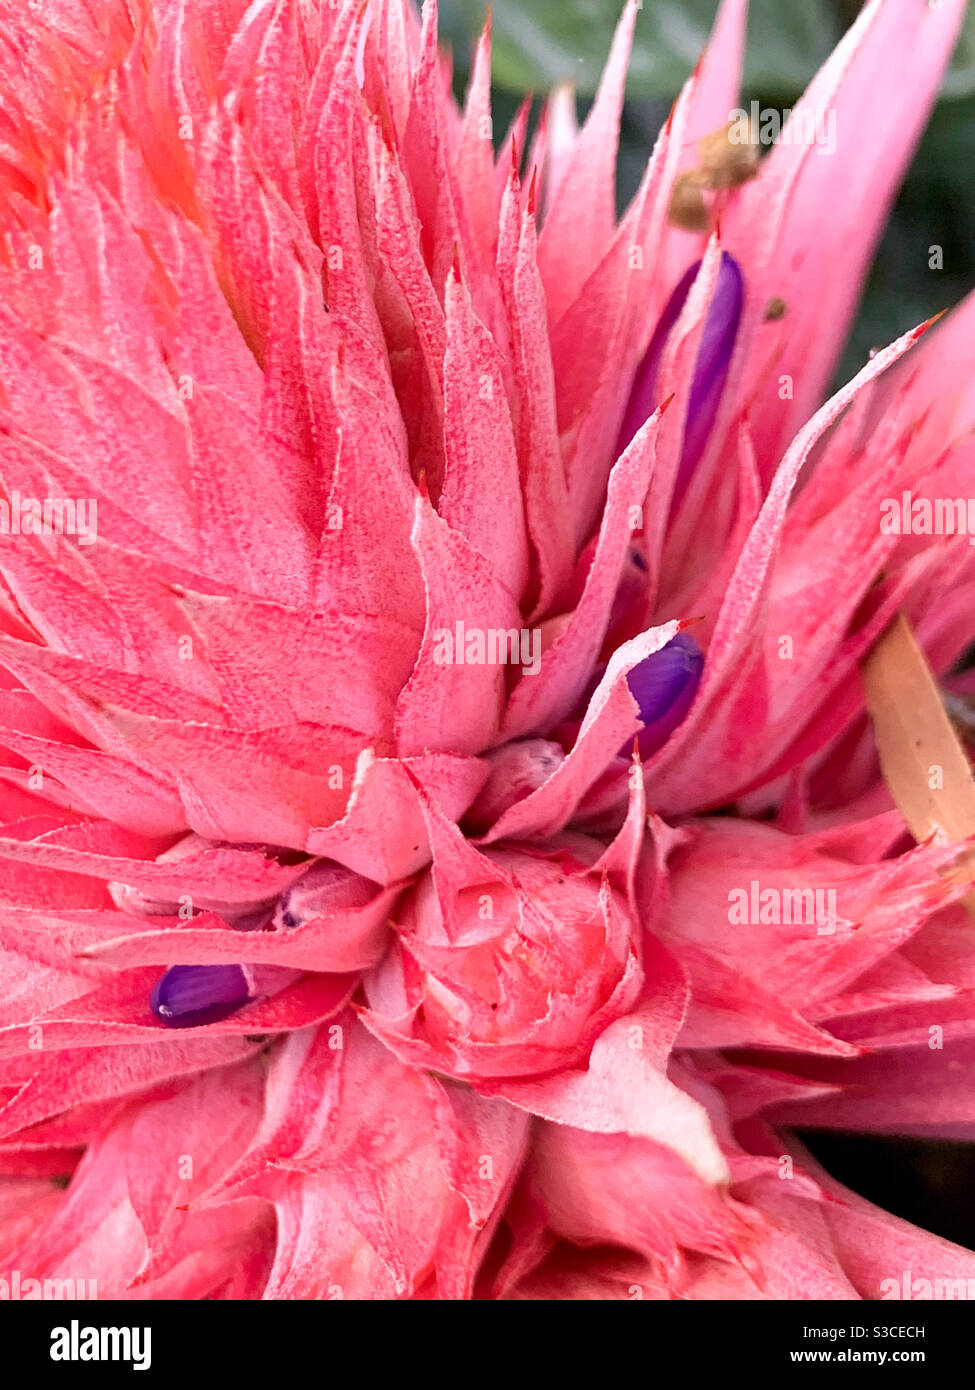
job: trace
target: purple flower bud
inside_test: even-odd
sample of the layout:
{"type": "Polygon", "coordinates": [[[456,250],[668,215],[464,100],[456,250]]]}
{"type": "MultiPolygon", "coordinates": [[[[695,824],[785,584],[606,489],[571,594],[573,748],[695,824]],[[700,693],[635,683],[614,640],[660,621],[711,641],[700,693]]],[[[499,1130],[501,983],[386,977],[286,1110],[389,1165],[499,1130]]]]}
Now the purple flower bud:
{"type": "MultiPolygon", "coordinates": [[[[698,689],[704,664],[704,656],[697,642],[686,633],[680,633],[665,646],[642,661],[627,674],[627,686],[637,703],[644,728],[637,737],[641,756],[644,760],[662,746],[687,715],[698,689]]],[[[630,744],[621,749],[621,755],[629,756],[630,744]]]]}
{"type": "Polygon", "coordinates": [[[170,1027],[185,1027],[205,1025],[219,1021],[233,1014],[251,1000],[251,990],[243,969],[238,965],[177,965],[168,968],[154,987],[151,998],[151,1007],[158,1020],[170,1027]]]}
{"type": "MultiPolygon", "coordinates": [[[[742,311],[744,284],[740,266],[727,252],[723,252],[714,293],[702,333],[690,391],[682,455],[673,500],[680,501],[702,455],[715,420],[736,339],[742,311]]],[[[660,403],[657,397],[657,378],[668,339],[681,313],[701,265],[700,260],[689,268],[671,295],[658,323],[646,353],[638,369],[617,445],[617,455],[624,451],[660,403]]]]}

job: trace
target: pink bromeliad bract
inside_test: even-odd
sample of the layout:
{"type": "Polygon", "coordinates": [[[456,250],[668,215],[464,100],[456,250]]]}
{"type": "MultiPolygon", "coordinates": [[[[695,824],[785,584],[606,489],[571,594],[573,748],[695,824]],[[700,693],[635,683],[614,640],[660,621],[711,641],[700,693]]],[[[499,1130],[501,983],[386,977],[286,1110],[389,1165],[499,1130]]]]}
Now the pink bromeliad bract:
{"type": "Polygon", "coordinates": [[[969,1139],[975,1119],[975,925],[960,902],[975,882],[953,843],[911,840],[880,775],[859,667],[898,613],[908,617],[935,672],[949,673],[972,640],[975,553],[964,536],[888,534],[878,523],[885,498],[968,496],[975,463],[975,302],[899,338],[823,405],[872,251],[953,49],[964,4],[871,0],[794,112],[800,130],[835,115],[836,150],[784,138],[733,186],[696,184],[705,231],[674,215],[674,193],[737,104],[746,5],[723,0],[709,48],[672,109],[630,208],[617,220],[615,165],[626,65],[640,6],[626,4],[597,99],[580,130],[565,91],[549,102],[529,142],[526,109],[495,147],[490,120],[490,33],[480,40],[465,108],[454,103],[433,0],[254,0],[0,0],[0,1273],[96,1279],[101,1298],[369,1299],[878,1298],[891,1277],[975,1278],[975,1256],[878,1209],[834,1182],[790,1136],[790,1125],[969,1139]],[[775,908],[799,892],[818,906],[797,921],[775,908]]]}

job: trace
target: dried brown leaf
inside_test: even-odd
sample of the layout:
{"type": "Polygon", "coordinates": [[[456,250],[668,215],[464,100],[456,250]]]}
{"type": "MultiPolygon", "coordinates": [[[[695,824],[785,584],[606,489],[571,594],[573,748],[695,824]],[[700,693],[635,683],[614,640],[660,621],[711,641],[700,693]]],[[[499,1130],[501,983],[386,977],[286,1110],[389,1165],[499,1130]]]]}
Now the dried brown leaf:
{"type": "MultiPolygon", "coordinates": [[[[895,802],[915,839],[922,841],[934,835],[951,843],[960,843],[975,835],[975,779],[963,746],[945,708],[940,688],[906,618],[900,614],[876,645],[861,668],[882,771],[895,802]]],[[[964,901],[970,913],[975,916],[975,894],[969,894],[964,901]]]]}

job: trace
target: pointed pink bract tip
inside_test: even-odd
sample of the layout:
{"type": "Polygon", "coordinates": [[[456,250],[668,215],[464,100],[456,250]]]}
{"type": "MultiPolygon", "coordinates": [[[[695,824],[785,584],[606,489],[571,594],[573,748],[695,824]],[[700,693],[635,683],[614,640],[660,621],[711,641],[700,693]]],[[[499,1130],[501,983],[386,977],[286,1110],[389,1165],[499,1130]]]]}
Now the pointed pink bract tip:
{"type": "Polygon", "coordinates": [[[949,309],[945,308],[927,319],[916,328],[913,335],[915,341],[916,340],[948,313],[949,309]]]}

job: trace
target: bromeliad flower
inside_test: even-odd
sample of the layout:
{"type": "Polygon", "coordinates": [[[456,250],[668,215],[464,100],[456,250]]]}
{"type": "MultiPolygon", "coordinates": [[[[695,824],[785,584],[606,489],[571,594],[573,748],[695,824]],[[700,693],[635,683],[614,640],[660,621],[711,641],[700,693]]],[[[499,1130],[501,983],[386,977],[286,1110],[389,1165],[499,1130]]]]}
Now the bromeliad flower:
{"type": "Polygon", "coordinates": [[[895,618],[911,624],[934,670],[948,672],[972,640],[975,555],[964,535],[898,534],[879,525],[886,498],[964,498],[973,479],[972,302],[924,337],[910,330],[821,405],[883,219],[952,51],[963,4],[871,0],[793,114],[797,131],[835,117],[835,150],[784,138],[759,162],[720,134],[736,104],[745,4],[724,0],[712,42],[674,107],[629,211],[615,218],[615,159],[625,71],[639,5],[627,4],[596,102],[580,131],[560,95],[525,153],[525,112],[495,154],[490,138],[489,33],[481,39],[465,110],[455,108],[432,0],[418,18],[406,2],[53,0],[38,9],[3,0],[0,57],[0,732],[4,813],[0,836],[0,1270],[95,1279],[101,1296],[202,1298],[879,1297],[887,1277],[975,1277],[975,1256],[888,1215],[834,1183],[779,1125],[970,1137],[972,1097],[963,1066],[975,1040],[975,929],[961,902],[975,881],[953,833],[912,841],[880,775],[859,669],[895,618]]]}

